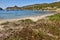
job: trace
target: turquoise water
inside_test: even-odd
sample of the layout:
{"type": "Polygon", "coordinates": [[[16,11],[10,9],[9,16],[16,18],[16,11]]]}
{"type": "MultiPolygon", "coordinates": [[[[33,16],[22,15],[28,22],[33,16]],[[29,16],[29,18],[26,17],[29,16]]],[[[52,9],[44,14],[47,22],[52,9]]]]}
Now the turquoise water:
{"type": "Polygon", "coordinates": [[[0,11],[0,19],[7,19],[18,18],[25,17],[34,16],[38,16],[47,14],[51,14],[55,12],[48,11],[44,11],[36,10],[32,11],[34,10],[16,10],[14,11],[0,11]]]}

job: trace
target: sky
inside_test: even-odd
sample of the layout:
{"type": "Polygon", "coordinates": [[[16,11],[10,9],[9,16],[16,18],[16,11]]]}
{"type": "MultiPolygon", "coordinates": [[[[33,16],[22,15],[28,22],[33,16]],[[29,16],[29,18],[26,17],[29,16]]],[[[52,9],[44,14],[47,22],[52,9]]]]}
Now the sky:
{"type": "Polygon", "coordinates": [[[48,3],[60,1],[60,0],[0,0],[0,7],[4,9],[7,7],[10,7],[15,6],[15,5],[19,7],[29,5],[35,4],[48,3]]]}

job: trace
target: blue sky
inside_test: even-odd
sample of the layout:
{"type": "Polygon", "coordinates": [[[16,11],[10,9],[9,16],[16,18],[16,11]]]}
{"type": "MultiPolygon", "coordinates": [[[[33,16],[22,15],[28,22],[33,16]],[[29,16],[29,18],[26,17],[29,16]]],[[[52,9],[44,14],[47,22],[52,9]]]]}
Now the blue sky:
{"type": "Polygon", "coordinates": [[[60,1],[60,0],[0,0],[0,6],[1,8],[5,8],[9,6],[9,7],[14,6],[16,5],[20,7],[23,6],[35,4],[45,3],[49,3],[53,2],[60,1]]]}

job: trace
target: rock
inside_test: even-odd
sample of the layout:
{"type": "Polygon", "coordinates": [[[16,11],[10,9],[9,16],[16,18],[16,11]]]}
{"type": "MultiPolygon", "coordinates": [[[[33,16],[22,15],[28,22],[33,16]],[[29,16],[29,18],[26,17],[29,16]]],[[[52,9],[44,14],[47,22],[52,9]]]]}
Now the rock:
{"type": "Polygon", "coordinates": [[[1,7],[0,10],[3,10],[1,7]]]}

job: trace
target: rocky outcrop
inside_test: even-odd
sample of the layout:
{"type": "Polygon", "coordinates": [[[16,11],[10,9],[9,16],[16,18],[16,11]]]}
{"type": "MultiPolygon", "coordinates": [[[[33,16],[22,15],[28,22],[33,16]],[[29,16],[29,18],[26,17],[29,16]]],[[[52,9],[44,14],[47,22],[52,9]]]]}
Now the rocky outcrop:
{"type": "Polygon", "coordinates": [[[0,10],[3,10],[1,7],[0,10]]]}

